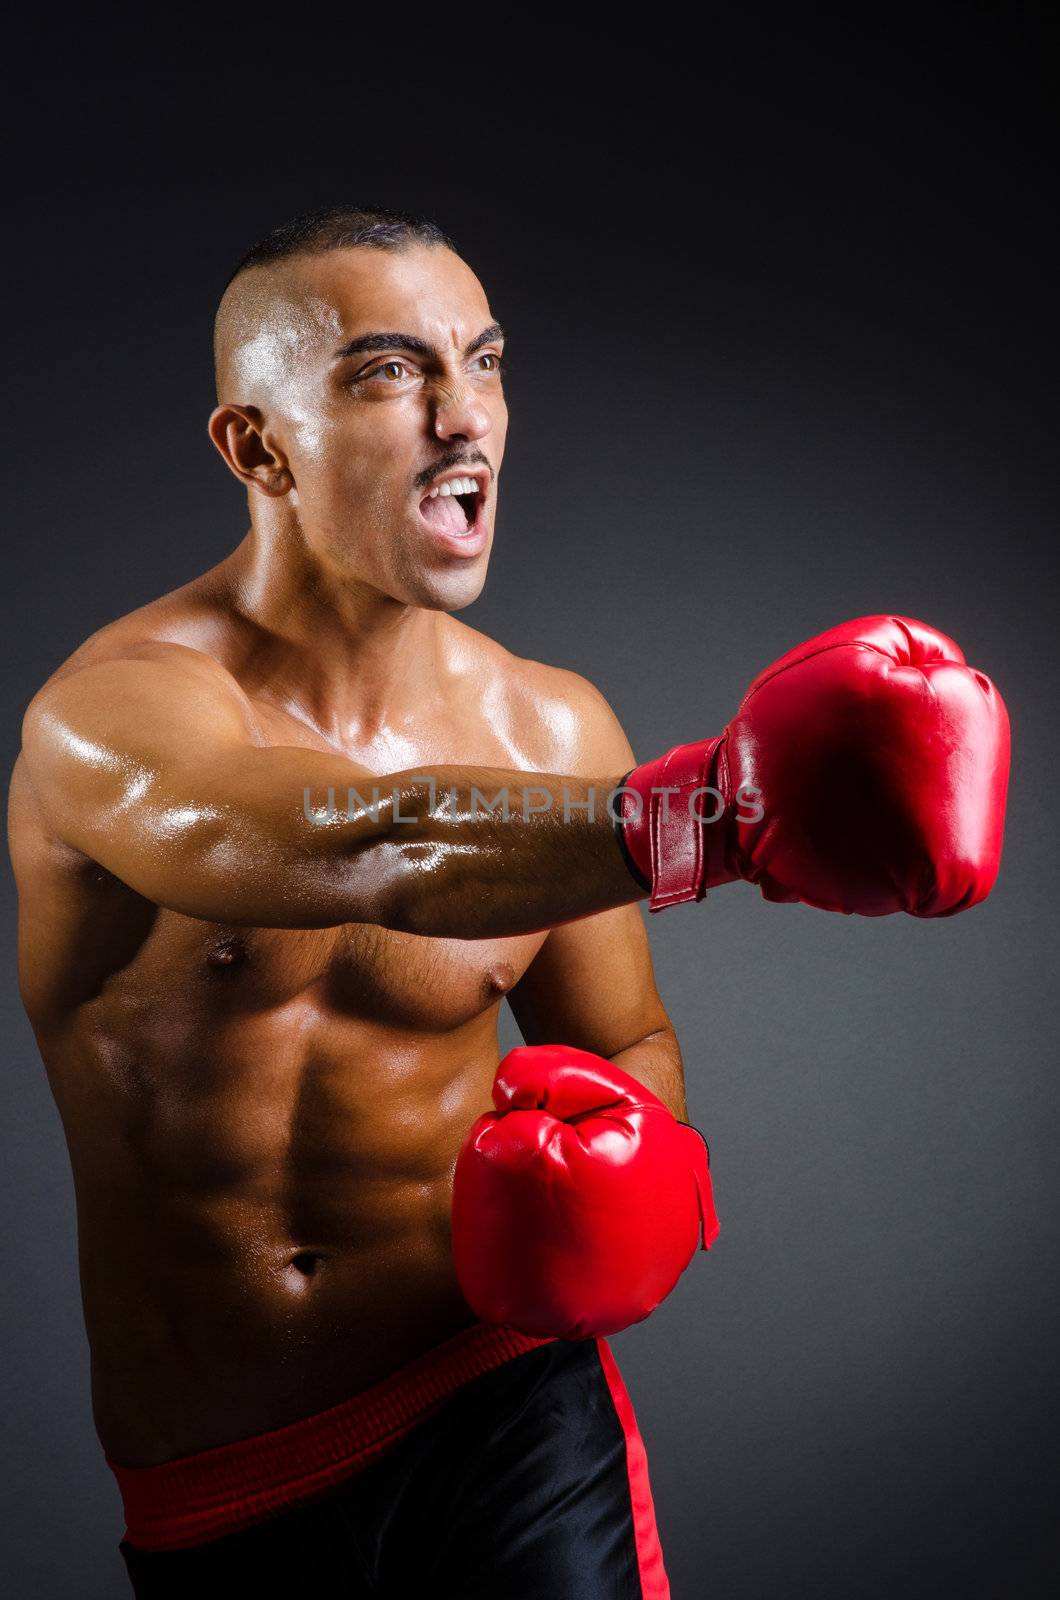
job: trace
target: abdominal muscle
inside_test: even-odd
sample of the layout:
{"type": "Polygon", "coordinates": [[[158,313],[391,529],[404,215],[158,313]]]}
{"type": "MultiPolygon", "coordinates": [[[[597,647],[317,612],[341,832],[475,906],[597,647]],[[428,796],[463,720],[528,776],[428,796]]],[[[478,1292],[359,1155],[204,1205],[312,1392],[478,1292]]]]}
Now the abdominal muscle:
{"type": "Polygon", "coordinates": [[[175,1058],[158,1038],[154,1060],[96,1037],[96,1050],[51,1052],[51,1073],[71,1148],[78,1207],[80,1263],[97,1429],[109,1459],[130,1467],[164,1461],[282,1426],[354,1395],[475,1320],[454,1279],[450,1241],[451,1174],[463,1138],[474,1117],[487,1110],[498,1054],[495,1004],[470,1023],[442,1036],[411,1035],[302,1008],[219,1031],[196,1053],[175,1058]],[[86,1070],[95,1092],[77,1093],[86,1070]]]}

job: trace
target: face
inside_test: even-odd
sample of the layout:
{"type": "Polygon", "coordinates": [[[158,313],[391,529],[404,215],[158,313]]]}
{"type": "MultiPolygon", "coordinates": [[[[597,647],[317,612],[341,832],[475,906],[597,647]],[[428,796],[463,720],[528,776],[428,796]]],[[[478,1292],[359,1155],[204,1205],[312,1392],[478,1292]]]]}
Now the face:
{"type": "Polygon", "coordinates": [[[349,249],[292,261],[291,294],[278,303],[275,318],[241,355],[249,384],[260,384],[271,366],[283,379],[269,384],[262,442],[288,472],[275,488],[290,495],[303,535],[337,576],[357,580],[406,603],[448,611],[471,603],[483,587],[491,544],[508,415],[501,378],[503,338],[477,277],[455,253],[444,247],[414,246],[399,250],[349,249]]]}

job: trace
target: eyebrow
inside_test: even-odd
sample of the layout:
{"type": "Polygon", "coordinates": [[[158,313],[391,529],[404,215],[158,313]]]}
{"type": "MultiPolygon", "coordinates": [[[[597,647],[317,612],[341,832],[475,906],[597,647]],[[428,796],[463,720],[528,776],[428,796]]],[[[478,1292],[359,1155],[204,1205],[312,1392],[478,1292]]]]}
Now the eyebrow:
{"type": "MultiPolygon", "coordinates": [[[[357,337],[335,352],[333,359],[338,361],[359,353],[369,353],[392,349],[401,349],[428,359],[439,360],[439,354],[435,347],[414,335],[400,332],[372,332],[357,337]]],[[[465,358],[487,343],[505,338],[504,332],[499,324],[493,323],[483,330],[469,343],[464,352],[465,358]]]]}

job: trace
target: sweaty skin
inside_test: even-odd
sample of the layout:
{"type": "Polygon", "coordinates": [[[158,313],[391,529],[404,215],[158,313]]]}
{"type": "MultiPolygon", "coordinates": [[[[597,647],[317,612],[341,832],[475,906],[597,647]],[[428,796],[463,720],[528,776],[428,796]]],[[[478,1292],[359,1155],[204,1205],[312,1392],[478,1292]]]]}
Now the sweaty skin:
{"type": "Polygon", "coordinates": [[[448,1230],[453,1166],[466,1129],[490,1104],[500,1003],[506,995],[527,1043],[566,1042],[616,1060],[686,1119],[680,1051],[655,987],[636,883],[623,862],[603,800],[635,758],[605,699],[579,675],[516,657],[448,614],[476,598],[486,575],[507,419],[497,335],[472,348],[495,323],[478,278],[449,249],[343,250],[249,271],[228,290],[217,321],[218,405],[209,422],[212,440],[248,493],[251,529],[217,568],[91,635],[30,702],[9,793],[9,842],[19,893],[19,982],[68,1140],[76,1194],[81,1275],[98,1435],[113,1461],[149,1465],[280,1426],[354,1394],[474,1320],[455,1283],[448,1230]],[[483,549],[465,555],[438,538],[418,509],[431,477],[455,466],[488,470],[483,549]],[[472,783],[487,795],[536,782],[567,789],[572,806],[503,821],[468,804],[472,783]],[[336,351],[366,333],[413,334],[422,350],[391,344],[337,360],[336,351]],[[377,811],[343,804],[350,784],[368,801],[375,782],[385,799],[377,811]],[[432,804],[426,774],[455,789],[454,804],[432,804]],[[338,798],[331,821],[305,815],[323,807],[330,786],[338,798]],[[594,783],[597,818],[574,808],[594,783]]]}

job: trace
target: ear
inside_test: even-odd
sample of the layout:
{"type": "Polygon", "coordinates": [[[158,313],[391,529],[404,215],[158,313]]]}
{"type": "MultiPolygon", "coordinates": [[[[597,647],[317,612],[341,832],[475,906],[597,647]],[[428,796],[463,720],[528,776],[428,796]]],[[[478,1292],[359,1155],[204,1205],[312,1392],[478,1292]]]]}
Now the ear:
{"type": "Polygon", "coordinates": [[[294,485],[294,479],[282,450],[267,433],[264,417],[257,407],[226,403],[215,408],[209,417],[208,428],[209,436],[231,471],[249,489],[255,489],[271,497],[279,497],[288,493],[294,485]]]}

